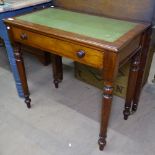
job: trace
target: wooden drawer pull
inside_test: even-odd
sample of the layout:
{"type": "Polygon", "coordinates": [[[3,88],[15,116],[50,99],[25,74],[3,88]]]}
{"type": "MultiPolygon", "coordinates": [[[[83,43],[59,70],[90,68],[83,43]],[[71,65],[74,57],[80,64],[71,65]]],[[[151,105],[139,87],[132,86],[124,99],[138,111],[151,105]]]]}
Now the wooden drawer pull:
{"type": "Polygon", "coordinates": [[[27,40],[28,39],[27,34],[24,33],[20,35],[20,38],[23,40],[27,40]]]}
{"type": "Polygon", "coordinates": [[[85,55],[85,51],[81,50],[76,53],[76,54],[78,58],[83,58],[85,55]]]}

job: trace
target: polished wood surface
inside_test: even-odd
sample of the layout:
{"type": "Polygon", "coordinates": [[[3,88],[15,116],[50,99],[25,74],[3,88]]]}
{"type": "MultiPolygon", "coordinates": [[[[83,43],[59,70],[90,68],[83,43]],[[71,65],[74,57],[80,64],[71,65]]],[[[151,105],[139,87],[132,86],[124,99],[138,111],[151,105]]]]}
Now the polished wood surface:
{"type": "Polygon", "coordinates": [[[35,47],[36,48],[42,49],[42,50],[49,51],[49,53],[52,49],[53,53],[57,54],[58,51],[59,53],[59,55],[68,57],[80,62],[88,65],[93,66],[97,68],[102,68],[103,60],[103,52],[99,51],[98,51],[95,49],[90,48],[86,46],[82,46],[77,44],[71,43],[66,42],[68,41],[59,40],[55,38],[51,38],[50,36],[42,35],[38,33],[31,32],[27,30],[25,30],[18,28],[12,28],[12,33],[14,37],[15,40],[20,42],[23,44],[35,47]],[[77,53],[81,50],[82,50],[85,52],[85,56],[83,58],[79,58],[77,55],[77,53]],[[21,36],[25,36],[25,38],[23,37],[21,36]],[[33,41],[33,45],[32,43],[33,41]],[[55,46],[56,45],[58,46],[55,46]]]}
{"type": "MultiPolygon", "coordinates": [[[[143,68],[145,65],[145,60],[147,56],[147,49],[148,45],[149,39],[150,33],[148,33],[150,28],[150,24],[144,24],[140,23],[138,24],[126,33],[125,33],[114,42],[108,42],[104,40],[99,39],[74,33],[63,31],[58,28],[52,28],[45,25],[47,24],[41,25],[14,18],[13,20],[6,20],[5,22],[10,28],[9,33],[12,40],[16,46],[15,55],[16,53],[16,60],[18,67],[24,90],[26,103],[28,107],[30,107],[30,101],[24,65],[20,48],[23,44],[41,49],[49,52],[54,54],[53,73],[54,71],[54,84],[57,89],[59,82],[61,82],[63,77],[62,72],[62,62],[61,57],[66,57],[78,62],[83,63],[102,70],[102,76],[104,80],[103,89],[103,99],[101,111],[101,120],[99,140],[98,142],[99,144],[100,150],[103,150],[106,143],[106,139],[108,126],[110,115],[112,103],[113,93],[113,85],[120,66],[128,61],[132,60],[132,64],[130,74],[129,83],[134,82],[135,84],[138,77],[144,73],[137,69],[141,67],[143,71],[143,68]],[[145,39],[142,38],[146,35],[145,39]]],[[[137,87],[140,88],[137,84],[136,88],[131,89],[131,86],[129,87],[127,95],[128,96],[127,101],[126,107],[131,106],[131,100],[133,100],[133,96],[140,96],[135,94],[137,87]]],[[[110,25],[114,27],[116,25],[110,25]]],[[[139,90],[138,94],[140,93],[140,89],[139,90]]]]}

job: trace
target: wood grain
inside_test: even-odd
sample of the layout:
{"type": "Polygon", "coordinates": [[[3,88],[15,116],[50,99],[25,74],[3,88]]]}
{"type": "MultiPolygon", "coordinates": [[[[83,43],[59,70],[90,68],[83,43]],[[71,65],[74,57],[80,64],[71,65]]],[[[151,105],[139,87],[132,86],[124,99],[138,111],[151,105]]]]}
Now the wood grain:
{"type": "Polygon", "coordinates": [[[81,63],[96,67],[97,68],[102,68],[103,66],[103,52],[95,50],[94,49],[83,46],[76,44],[69,43],[58,39],[52,38],[50,38],[46,36],[35,33],[28,31],[23,30],[16,28],[12,28],[12,32],[14,37],[14,40],[22,43],[23,44],[27,45],[47,51],[51,52],[52,50],[52,53],[61,55],[62,56],[66,56],[64,57],[70,58],[81,63]],[[81,50],[85,51],[85,56],[82,58],[81,59],[77,57],[77,52],[79,51],[81,50]],[[23,34],[27,35],[27,39],[22,39],[21,36],[23,34]],[[33,41],[33,45],[32,43],[33,41]]]}

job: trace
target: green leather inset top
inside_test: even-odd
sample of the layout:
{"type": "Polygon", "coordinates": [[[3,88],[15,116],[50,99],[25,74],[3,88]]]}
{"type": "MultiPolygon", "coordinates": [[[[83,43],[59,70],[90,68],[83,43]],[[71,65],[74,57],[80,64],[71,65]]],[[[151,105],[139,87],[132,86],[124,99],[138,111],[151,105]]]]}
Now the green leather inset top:
{"type": "Polygon", "coordinates": [[[120,38],[123,35],[134,28],[137,24],[135,23],[118,20],[91,15],[86,14],[82,13],[78,13],[70,11],[52,8],[48,8],[43,10],[32,13],[17,17],[16,19],[18,19],[22,20],[36,24],[38,24],[62,30],[75,33],[102,40],[110,42],[113,42],[120,38]]]}

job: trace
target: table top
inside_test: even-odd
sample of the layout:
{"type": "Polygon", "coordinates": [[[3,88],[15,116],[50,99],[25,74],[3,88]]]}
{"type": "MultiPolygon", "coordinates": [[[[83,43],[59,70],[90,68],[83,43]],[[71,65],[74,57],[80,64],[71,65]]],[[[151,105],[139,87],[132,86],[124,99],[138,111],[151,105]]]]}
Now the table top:
{"type": "Polygon", "coordinates": [[[27,7],[43,3],[52,1],[50,0],[4,0],[4,5],[0,5],[0,13],[8,11],[11,11],[27,7]]]}
{"type": "Polygon", "coordinates": [[[18,26],[18,28],[24,29],[32,31],[36,33],[41,33],[48,36],[54,37],[58,37],[64,40],[79,42],[81,44],[87,44],[96,47],[101,50],[104,48],[110,50],[117,52],[138,35],[144,31],[149,25],[149,24],[130,22],[124,20],[120,20],[99,16],[83,13],[74,12],[69,10],[65,10],[60,8],[48,8],[41,10],[20,16],[5,20],[6,24],[12,26],[10,25],[18,26]]]}
{"type": "Polygon", "coordinates": [[[15,19],[19,19],[28,22],[45,26],[58,29],[65,31],[79,34],[98,39],[104,40],[109,42],[113,42],[115,41],[123,35],[134,28],[138,24],[134,23],[125,21],[118,20],[102,17],[91,15],[80,13],[64,10],[52,8],[47,8],[49,9],[46,9],[18,17],[15,19]]]}

